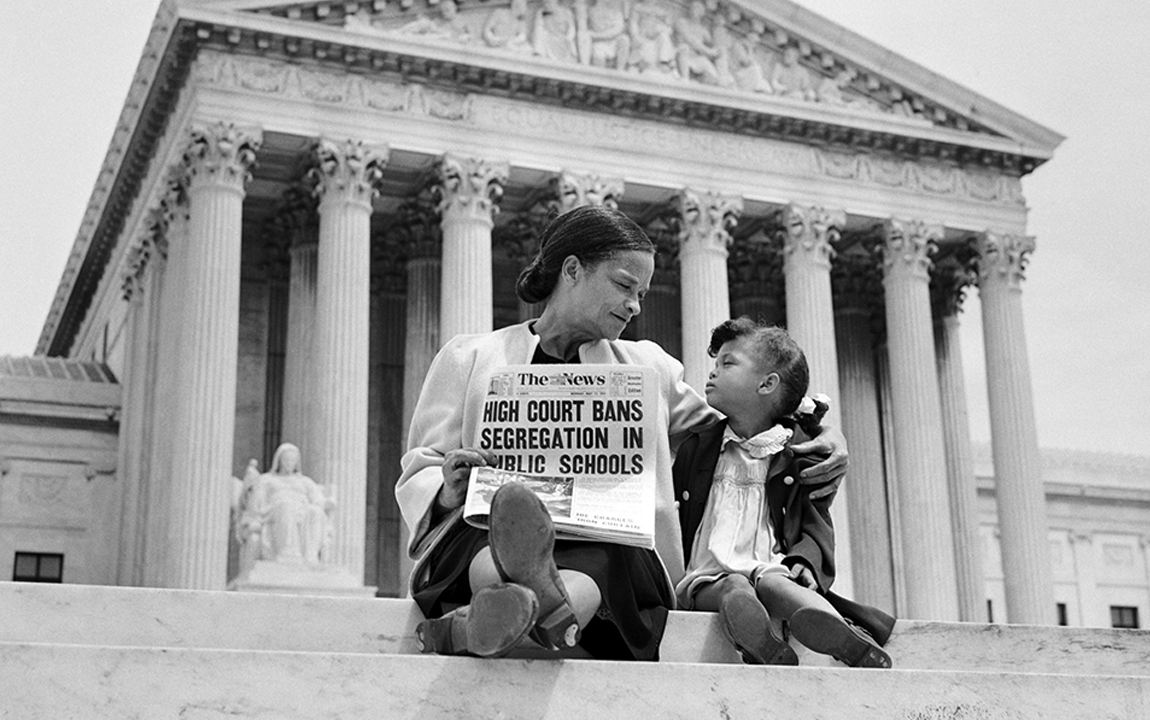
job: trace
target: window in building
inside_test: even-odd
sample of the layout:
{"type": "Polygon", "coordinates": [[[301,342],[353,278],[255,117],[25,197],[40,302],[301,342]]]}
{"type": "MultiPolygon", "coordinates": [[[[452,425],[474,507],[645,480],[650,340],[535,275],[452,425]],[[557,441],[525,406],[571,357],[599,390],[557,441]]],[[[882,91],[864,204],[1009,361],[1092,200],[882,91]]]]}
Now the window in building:
{"type": "Polygon", "coordinates": [[[986,603],[987,613],[987,620],[990,624],[994,622],[993,605],[992,599],[987,599],[986,603]]]}
{"type": "Polygon", "coordinates": [[[1138,608],[1131,606],[1110,606],[1111,622],[1112,628],[1123,628],[1136,629],[1140,627],[1138,616],[1138,608]]]}
{"type": "Polygon", "coordinates": [[[41,553],[16,551],[15,558],[13,581],[61,583],[64,558],[63,554],[55,553],[41,553]]]}
{"type": "Polygon", "coordinates": [[[1061,626],[1068,626],[1068,612],[1066,603],[1057,603],[1056,607],[1057,609],[1057,623],[1061,626]]]}

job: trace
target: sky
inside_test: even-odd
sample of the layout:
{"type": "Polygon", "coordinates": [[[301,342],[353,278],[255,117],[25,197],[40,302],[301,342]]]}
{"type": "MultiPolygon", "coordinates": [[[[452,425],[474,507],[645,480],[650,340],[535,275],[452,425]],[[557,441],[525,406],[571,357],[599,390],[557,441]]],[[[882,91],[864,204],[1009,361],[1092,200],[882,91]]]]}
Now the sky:
{"type": "MultiPolygon", "coordinates": [[[[1147,260],[1134,252],[1150,233],[1150,98],[1143,75],[1150,66],[1150,1],[1118,0],[1090,3],[1079,0],[882,0],[804,0],[800,4],[1067,137],[1050,161],[1022,180],[1029,209],[1028,232],[1038,241],[1023,284],[1023,303],[1040,447],[1150,455],[1150,277],[1147,260]]],[[[104,157],[158,4],[157,0],[68,0],[25,4],[0,25],[0,134],[5,140],[0,186],[0,356],[33,353],[104,157]]],[[[979,304],[976,291],[968,298],[962,318],[963,357],[973,440],[988,441],[989,430],[979,304]]]]}

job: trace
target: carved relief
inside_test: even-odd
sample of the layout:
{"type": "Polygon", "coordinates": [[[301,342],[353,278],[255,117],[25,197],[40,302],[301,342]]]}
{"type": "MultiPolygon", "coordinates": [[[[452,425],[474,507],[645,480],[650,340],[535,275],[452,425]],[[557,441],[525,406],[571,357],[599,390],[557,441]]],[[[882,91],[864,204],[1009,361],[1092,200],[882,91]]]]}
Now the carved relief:
{"type": "Polygon", "coordinates": [[[1020,287],[1029,258],[1029,254],[1034,251],[1036,245],[1034,237],[992,232],[988,231],[977,239],[979,257],[978,266],[979,284],[994,277],[1000,280],[1010,287],[1016,288],[1020,287]]]}
{"type": "Polygon", "coordinates": [[[562,170],[552,182],[558,202],[558,213],[564,213],[575,208],[587,205],[605,206],[618,210],[618,199],[622,197],[625,183],[621,178],[604,178],[594,174],[580,174],[562,170]]]}

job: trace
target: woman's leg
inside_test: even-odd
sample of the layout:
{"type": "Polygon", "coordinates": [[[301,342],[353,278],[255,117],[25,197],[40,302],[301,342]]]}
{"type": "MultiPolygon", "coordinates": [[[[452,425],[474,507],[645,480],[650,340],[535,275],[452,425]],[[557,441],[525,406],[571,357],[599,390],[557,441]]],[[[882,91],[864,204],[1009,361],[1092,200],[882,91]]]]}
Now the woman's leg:
{"type": "MultiPolygon", "coordinates": [[[[594,616],[601,603],[601,592],[591,577],[578,571],[562,569],[558,571],[564,583],[579,625],[583,629],[594,616]]],[[[481,549],[472,561],[469,570],[469,580],[473,592],[485,587],[503,582],[493,560],[489,546],[481,549]]]]}

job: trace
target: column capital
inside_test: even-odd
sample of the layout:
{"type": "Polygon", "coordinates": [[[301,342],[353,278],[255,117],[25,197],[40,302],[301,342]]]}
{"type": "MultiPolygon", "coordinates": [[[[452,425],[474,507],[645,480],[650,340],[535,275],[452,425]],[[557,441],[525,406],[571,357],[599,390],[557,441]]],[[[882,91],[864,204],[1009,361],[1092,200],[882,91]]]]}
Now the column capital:
{"type": "Polygon", "coordinates": [[[792,203],[778,213],[779,234],[782,240],[784,256],[792,256],[802,251],[805,258],[823,267],[829,267],[835,252],[832,243],[838,241],[846,221],[845,210],[829,210],[820,206],[794,204],[792,203]]]}
{"type": "Polygon", "coordinates": [[[741,196],[727,195],[709,191],[698,191],[685,187],[675,195],[672,201],[679,228],[678,238],[681,254],[689,254],[697,252],[721,253],[725,258],[732,241],[730,230],[734,228],[743,209],[743,200],[741,196]]]}
{"type": "Polygon", "coordinates": [[[618,201],[624,193],[624,180],[620,178],[606,178],[593,173],[578,173],[563,169],[551,182],[558,201],[558,212],[564,213],[575,208],[588,205],[609,207],[618,210],[618,201]]]}
{"type": "Polygon", "coordinates": [[[389,148],[365,145],[362,141],[350,140],[339,142],[324,138],[318,138],[312,147],[312,167],[306,172],[306,177],[314,186],[313,193],[321,204],[332,201],[350,202],[368,206],[377,194],[383,171],[389,156],[389,148]]]}
{"type": "Polygon", "coordinates": [[[444,155],[435,166],[439,199],[438,210],[444,220],[478,220],[490,225],[494,214],[498,212],[498,203],[503,193],[503,185],[507,182],[510,163],[458,156],[450,153],[444,155]]]}
{"type": "Polygon", "coordinates": [[[968,287],[977,283],[977,250],[972,242],[968,242],[951,249],[934,262],[930,278],[930,291],[934,318],[939,319],[954,316],[961,311],[968,287]]]}
{"type": "Polygon", "coordinates": [[[879,226],[882,242],[884,267],[888,274],[898,273],[925,280],[929,280],[929,271],[932,265],[931,256],[935,252],[943,234],[942,226],[938,224],[930,224],[922,221],[891,218],[879,226]]]}
{"type": "Polygon", "coordinates": [[[190,140],[183,154],[184,177],[176,179],[177,192],[208,184],[216,184],[242,192],[250,177],[250,169],[254,166],[256,153],[262,143],[262,129],[254,127],[238,127],[230,123],[219,122],[209,125],[195,124],[190,131],[190,140]]]}
{"type": "Polygon", "coordinates": [[[150,239],[145,235],[129,249],[125,264],[122,283],[122,293],[123,299],[129,302],[138,301],[142,299],[146,269],[152,252],[152,245],[150,239]]]}
{"type": "Polygon", "coordinates": [[[1029,260],[1028,255],[1036,249],[1035,237],[988,231],[976,237],[978,253],[978,281],[980,286],[992,278],[998,277],[1007,287],[1020,288],[1026,266],[1029,260]]]}

